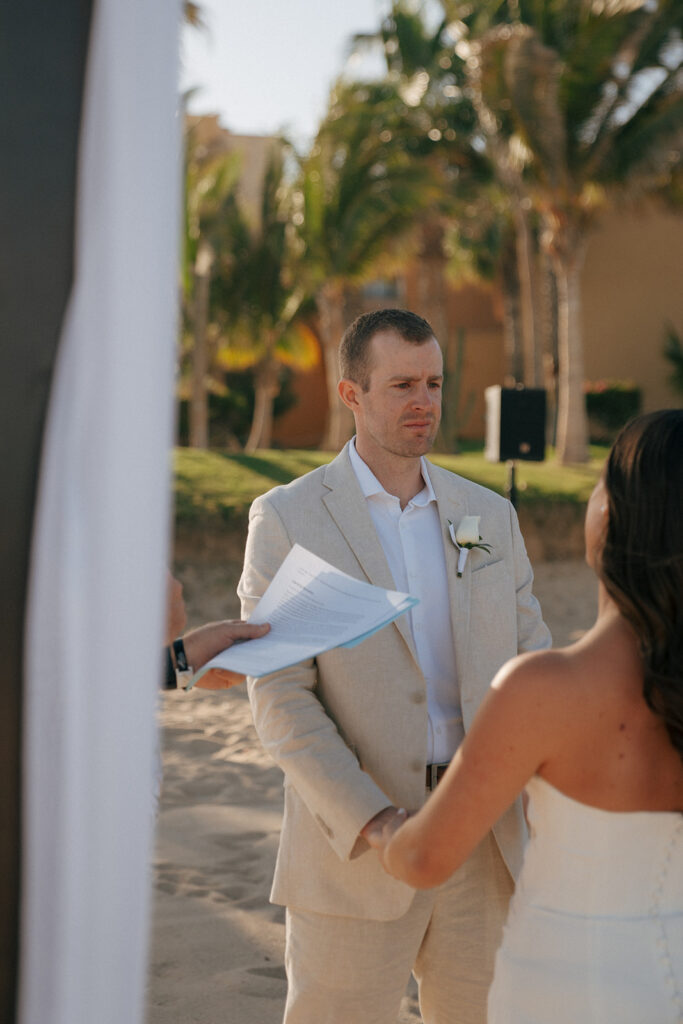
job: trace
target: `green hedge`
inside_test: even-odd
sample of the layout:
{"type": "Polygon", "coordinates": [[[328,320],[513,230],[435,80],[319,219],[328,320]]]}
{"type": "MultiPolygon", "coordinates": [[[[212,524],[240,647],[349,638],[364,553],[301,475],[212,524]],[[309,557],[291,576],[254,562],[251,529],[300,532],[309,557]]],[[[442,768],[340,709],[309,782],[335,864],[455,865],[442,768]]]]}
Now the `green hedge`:
{"type": "Polygon", "coordinates": [[[591,443],[611,443],[618,432],[627,421],[642,410],[642,390],[632,382],[616,380],[603,380],[592,382],[587,382],[584,387],[591,443]]]}

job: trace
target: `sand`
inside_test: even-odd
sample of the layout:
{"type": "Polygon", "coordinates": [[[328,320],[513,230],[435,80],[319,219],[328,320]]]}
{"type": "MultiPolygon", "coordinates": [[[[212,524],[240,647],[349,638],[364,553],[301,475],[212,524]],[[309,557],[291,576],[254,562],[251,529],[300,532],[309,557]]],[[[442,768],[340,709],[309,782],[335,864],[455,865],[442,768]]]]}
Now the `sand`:
{"type": "MultiPolygon", "coordinates": [[[[280,1024],[286,991],[284,965],[284,910],[267,902],[279,833],[282,804],[281,772],[259,746],[243,686],[223,693],[167,693],[160,698],[164,773],[154,871],[154,902],[147,1024],[280,1024]]],[[[535,590],[557,647],[578,638],[595,619],[596,589],[593,575],[581,561],[537,564],[535,590]]],[[[215,618],[237,617],[240,610],[234,593],[239,566],[228,562],[222,569],[187,560],[176,563],[176,572],[184,583],[190,626],[215,618]]],[[[414,986],[411,982],[402,1007],[400,1024],[420,1022],[414,986]]]]}

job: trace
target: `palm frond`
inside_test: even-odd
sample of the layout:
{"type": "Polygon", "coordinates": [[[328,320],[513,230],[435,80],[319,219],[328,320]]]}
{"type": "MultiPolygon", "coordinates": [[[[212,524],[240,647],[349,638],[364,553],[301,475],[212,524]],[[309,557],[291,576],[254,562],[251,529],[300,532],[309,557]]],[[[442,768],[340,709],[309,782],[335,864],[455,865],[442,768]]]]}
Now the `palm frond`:
{"type": "Polygon", "coordinates": [[[553,188],[564,187],[567,161],[567,136],[559,100],[559,90],[562,68],[556,51],[542,43],[539,35],[529,26],[518,26],[508,35],[504,65],[504,75],[508,93],[522,137],[535,157],[540,174],[553,188]]]}
{"type": "Polygon", "coordinates": [[[683,92],[669,92],[661,91],[614,134],[614,144],[605,154],[596,178],[619,187],[628,186],[629,180],[634,184],[641,184],[670,174],[674,166],[680,163],[683,146],[683,92]]]}

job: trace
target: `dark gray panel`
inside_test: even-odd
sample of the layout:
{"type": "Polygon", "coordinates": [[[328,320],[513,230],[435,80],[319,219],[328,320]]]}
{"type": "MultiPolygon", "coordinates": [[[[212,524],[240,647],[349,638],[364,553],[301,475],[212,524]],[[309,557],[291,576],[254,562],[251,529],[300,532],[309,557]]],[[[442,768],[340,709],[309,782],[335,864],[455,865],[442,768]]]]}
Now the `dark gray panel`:
{"type": "Polygon", "coordinates": [[[77,151],[92,0],[23,0],[19,3],[3,3],[0,18],[0,208],[0,460],[2,483],[0,490],[0,644],[2,672],[0,679],[0,1022],[15,1020],[20,884],[22,651],[27,574],[42,434],[57,346],[72,280],[77,151]]]}

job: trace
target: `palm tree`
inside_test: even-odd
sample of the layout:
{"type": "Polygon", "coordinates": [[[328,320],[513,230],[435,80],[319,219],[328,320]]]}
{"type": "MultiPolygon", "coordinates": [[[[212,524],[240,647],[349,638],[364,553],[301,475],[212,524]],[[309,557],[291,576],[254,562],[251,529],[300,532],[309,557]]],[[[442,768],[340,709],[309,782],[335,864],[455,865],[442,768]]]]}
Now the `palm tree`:
{"type": "MultiPolygon", "coordinates": [[[[413,155],[439,164],[444,193],[439,205],[448,249],[458,257],[450,260],[450,271],[471,276],[499,277],[509,313],[505,321],[508,374],[515,381],[540,382],[540,335],[536,275],[537,245],[528,210],[515,176],[517,167],[499,131],[489,140],[480,123],[476,103],[466,70],[467,49],[463,50],[463,35],[469,26],[454,20],[453,5],[444,4],[446,17],[432,29],[423,10],[407,0],[395,0],[378,33],[354,37],[355,47],[382,46],[389,77],[400,82],[400,91],[406,102],[406,122],[424,143],[413,155]],[[516,238],[517,269],[511,268],[509,237],[516,238]]],[[[424,225],[426,240],[434,237],[434,219],[424,225]]],[[[448,331],[441,331],[446,346],[455,341],[448,331]]],[[[436,273],[437,262],[420,262],[420,271],[431,266],[436,273]]],[[[428,294],[436,295],[439,289],[433,281],[428,294]]],[[[476,5],[465,19],[473,22],[476,5]]],[[[490,20],[501,16],[492,10],[490,20]]],[[[442,252],[441,269],[447,263],[442,252]]]]}
{"type": "Polygon", "coordinates": [[[254,370],[255,402],[251,429],[245,447],[246,451],[270,447],[272,434],[273,404],[280,390],[280,371],[285,364],[306,370],[319,360],[318,348],[312,333],[300,319],[307,297],[306,290],[299,281],[299,269],[295,264],[295,239],[291,222],[291,189],[286,182],[284,144],[277,144],[271,152],[262,187],[258,220],[250,222],[236,200],[232,205],[230,223],[233,247],[222,254],[215,284],[215,295],[223,310],[225,327],[216,355],[217,364],[229,368],[240,365],[254,370]]]}
{"type": "Polygon", "coordinates": [[[469,63],[472,84],[480,99],[482,118],[491,117],[493,127],[512,123],[509,138],[518,146],[525,165],[527,199],[541,215],[544,244],[552,260],[558,297],[559,390],[557,456],[562,463],[584,461],[587,456],[587,425],[584,398],[580,274],[589,232],[603,206],[621,196],[659,191],[669,178],[683,142],[683,101],[680,32],[683,25],[683,8],[674,0],[638,4],[617,0],[609,4],[573,3],[561,0],[540,4],[523,0],[507,7],[514,14],[510,24],[485,31],[479,40],[469,63]]]}
{"type": "Polygon", "coordinates": [[[186,295],[192,339],[192,398],[190,406],[190,444],[195,447],[208,446],[208,386],[220,392],[222,374],[227,370],[253,370],[255,391],[254,412],[246,450],[270,446],[274,401],[280,389],[280,371],[284,365],[308,368],[318,360],[318,350],[310,330],[297,322],[307,296],[294,266],[295,239],[291,219],[291,191],[285,176],[286,143],[274,139],[266,166],[257,211],[246,210],[240,197],[239,157],[204,150],[191,132],[187,147],[188,159],[186,218],[186,295]]]}
{"type": "Polygon", "coordinates": [[[208,448],[208,429],[209,335],[211,315],[211,282],[215,266],[216,252],[230,246],[231,242],[228,226],[230,212],[235,202],[235,191],[239,175],[239,161],[234,154],[214,153],[198,142],[194,125],[189,125],[185,135],[185,223],[182,271],[183,317],[192,338],[191,356],[190,445],[199,448],[208,448]]]}
{"type": "Polygon", "coordinates": [[[337,450],[348,436],[350,424],[336,392],[339,373],[337,350],[344,328],[344,294],[346,285],[364,280],[406,235],[418,214],[436,199],[437,191],[429,169],[411,158],[410,146],[396,146],[393,136],[403,128],[404,105],[394,85],[389,82],[339,84],[332,92],[330,107],[308,156],[303,161],[296,193],[295,218],[303,248],[302,257],[311,290],[316,298],[328,389],[328,420],[322,447],[337,450]]]}

